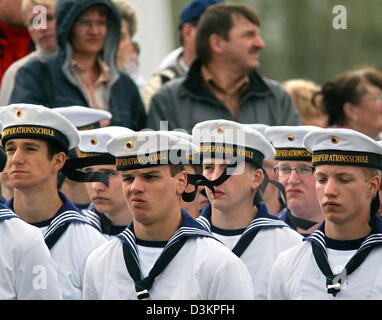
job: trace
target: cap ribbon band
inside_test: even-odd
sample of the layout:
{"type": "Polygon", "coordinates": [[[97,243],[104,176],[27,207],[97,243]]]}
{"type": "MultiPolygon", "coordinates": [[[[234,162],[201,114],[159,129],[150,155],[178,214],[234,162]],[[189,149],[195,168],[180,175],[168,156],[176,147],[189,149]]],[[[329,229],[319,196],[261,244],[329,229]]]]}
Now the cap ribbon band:
{"type": "Polygon", "coordinates": [[[66,136],[59,131],[55,129],[47,127],[35,125],[18,125],[14,126],[11,126],[4,129],[2,133],[2,141],[3,147],[7,141],[11,139],[23,138],[40,139],[50,140],[55,142],[59,144],[66,150],[68,150],[69,142],[66,136]]]}
{"type": "Polygon", "coordinates": [[[231,144],[219,143],[201,143],[200,148],[200,156],[203,158],[220,158],[234,160],[243,160],[252,163],[257,166],[261,168],[264,155],[260,151],[250,148],[231,144]]]}
{"type": "Polygon", "coordinates": [[[312,161],[313,166],[320,165],[328,164],[339,165],[350,165],[357,166],[372,167],[382,169],[382,157],[378,154],[366,152],[347,151],[331,150],[325,150],[313,152],[312,161]]]}
{"type": "Polygon", "coordinates": [[[174,150],[169,150],[146,154],[137,156],[138,155],[130,156],[116,157],[115,163],[117,167],[117,170],[131,170],[150,167],[152,166],[174,164],[172,165],[185,164],[192,164],[194,160],[185,150],[177,149],[172,149],[174,150]]]}
{"type": "Polygon", "coordinates": [[[275,160],[283,160],[288,161],[286,160],[293,161],[311,161],[312,159],[312,152],[311,154],[308,150],[301,148],[286,148],[280,149],[282,148],[276,148],[276,151],[275,160]]]}

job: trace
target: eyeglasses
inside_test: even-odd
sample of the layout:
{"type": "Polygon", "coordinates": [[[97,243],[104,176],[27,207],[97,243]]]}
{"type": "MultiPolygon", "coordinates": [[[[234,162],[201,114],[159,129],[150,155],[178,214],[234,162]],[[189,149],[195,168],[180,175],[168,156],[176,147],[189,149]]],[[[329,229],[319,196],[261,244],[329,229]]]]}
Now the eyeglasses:
{"type": "Polygon", "coordinates": [[[80,18],[75,22],[77,26],[89,28],[94,24],[98,27],[105,27],[109,25],[109,21],[104,19],[94,20],[92,20],[80,18]]]}
{"type": "Polygon", "coordinates": [[[315,170],[315,168],[313,167],[302,167],[292,168],[294,169],[287,167],[275,167],[274,169],[275,173],[279,175],[279,177],[288,177],[290,176],[292,171],[295,170],[297,175],[301,177],[304,177],[311,176],[315,170]]]}

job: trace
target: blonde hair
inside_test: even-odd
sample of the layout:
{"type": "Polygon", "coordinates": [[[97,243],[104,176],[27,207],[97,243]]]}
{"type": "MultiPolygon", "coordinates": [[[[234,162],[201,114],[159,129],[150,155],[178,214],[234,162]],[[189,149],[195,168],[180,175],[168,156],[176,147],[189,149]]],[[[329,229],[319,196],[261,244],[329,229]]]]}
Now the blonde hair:
{"type": "Polygon", "coordinates": [[[316,118],[325,115],[323,109],[320,105],[316,106],[312,103],[312,98],[315,93],[321,90],[320,86],[319,86],[312,81],[301,79],[293,79],[285,82],[282,84],[291,97],[294,104],[298,110],[304,123],[304,119],[316,118]]]}
{"type": "Polygon", "coordinates": [[[121,20],[125,20],[127,23],[130,37],[133,38],[133,37],[137,31],[137,27],[138,23],[137,14],[135,8],[131,5],[125,0],[112,0],[112,1],[117,8],[119,12],[121,20]]]}
{"type": "Polygon", "coordinates": [[[28,26],[28,18],[29,14],[35,6],[41,5],[44,6],[51,7],[55,8],[58,0],[22,0],[21,11],[22,17],[25,25],[28,26]]]}

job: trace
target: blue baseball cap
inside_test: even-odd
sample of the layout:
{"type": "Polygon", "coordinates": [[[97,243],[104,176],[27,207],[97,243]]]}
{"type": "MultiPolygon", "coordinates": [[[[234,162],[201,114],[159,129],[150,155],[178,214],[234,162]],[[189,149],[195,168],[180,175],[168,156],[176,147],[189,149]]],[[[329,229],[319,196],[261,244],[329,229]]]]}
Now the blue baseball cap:
{"type": "Polygon", "coordinates": [[[189,2],[183,9],[180,15],[179,28],[185,23],[197,19],[203,14],[207,7],[211,5],[224,2],[224,0],[194,0],[190,2],[189,2]]]}

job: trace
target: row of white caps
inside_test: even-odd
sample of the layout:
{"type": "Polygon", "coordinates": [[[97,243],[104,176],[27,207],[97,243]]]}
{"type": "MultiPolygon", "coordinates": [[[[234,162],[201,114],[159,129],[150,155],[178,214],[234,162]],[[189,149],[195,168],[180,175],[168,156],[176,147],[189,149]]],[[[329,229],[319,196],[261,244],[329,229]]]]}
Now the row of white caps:
{"type": "MultiPolygon", "coordinates": [[[[13,137],[48,135],[59,133],[67,139],[67,148],[71,149],[77,146],[84,152],[107,152],[117,157],[136,156],[168,150],[177,149],[186,149],[191,153],[196,153],[201,150],[198,146],[207,146],[213,144],[222,144],[260,152],[264,159],[274,158],[278,148],[304,148],[313,153],[324,150],[364,153],[382,155],[382,145],[378,142],[361,133],[350,129],[330,128],[321,128],[309,126],[269,126],[258,124],[240,124],[233,121],[220,119],[200,122],[192,129],[192,136],[184,132],[169,132],[144,130],[137,132],[121,127],[108,127],[83,131],[76,130],[80,127],[99,121],[111,118],[111,114],[106,111],[77,106],[50,109],[39,105],[19,104],[14,104],[0,108],[0,121],[3,126],[3,143],[13,137]],[[40,128],[48,128],[54,131],[42,130],[40,128]]],[[[205,147],[204,151],[212,149],[205,147]]]]}

